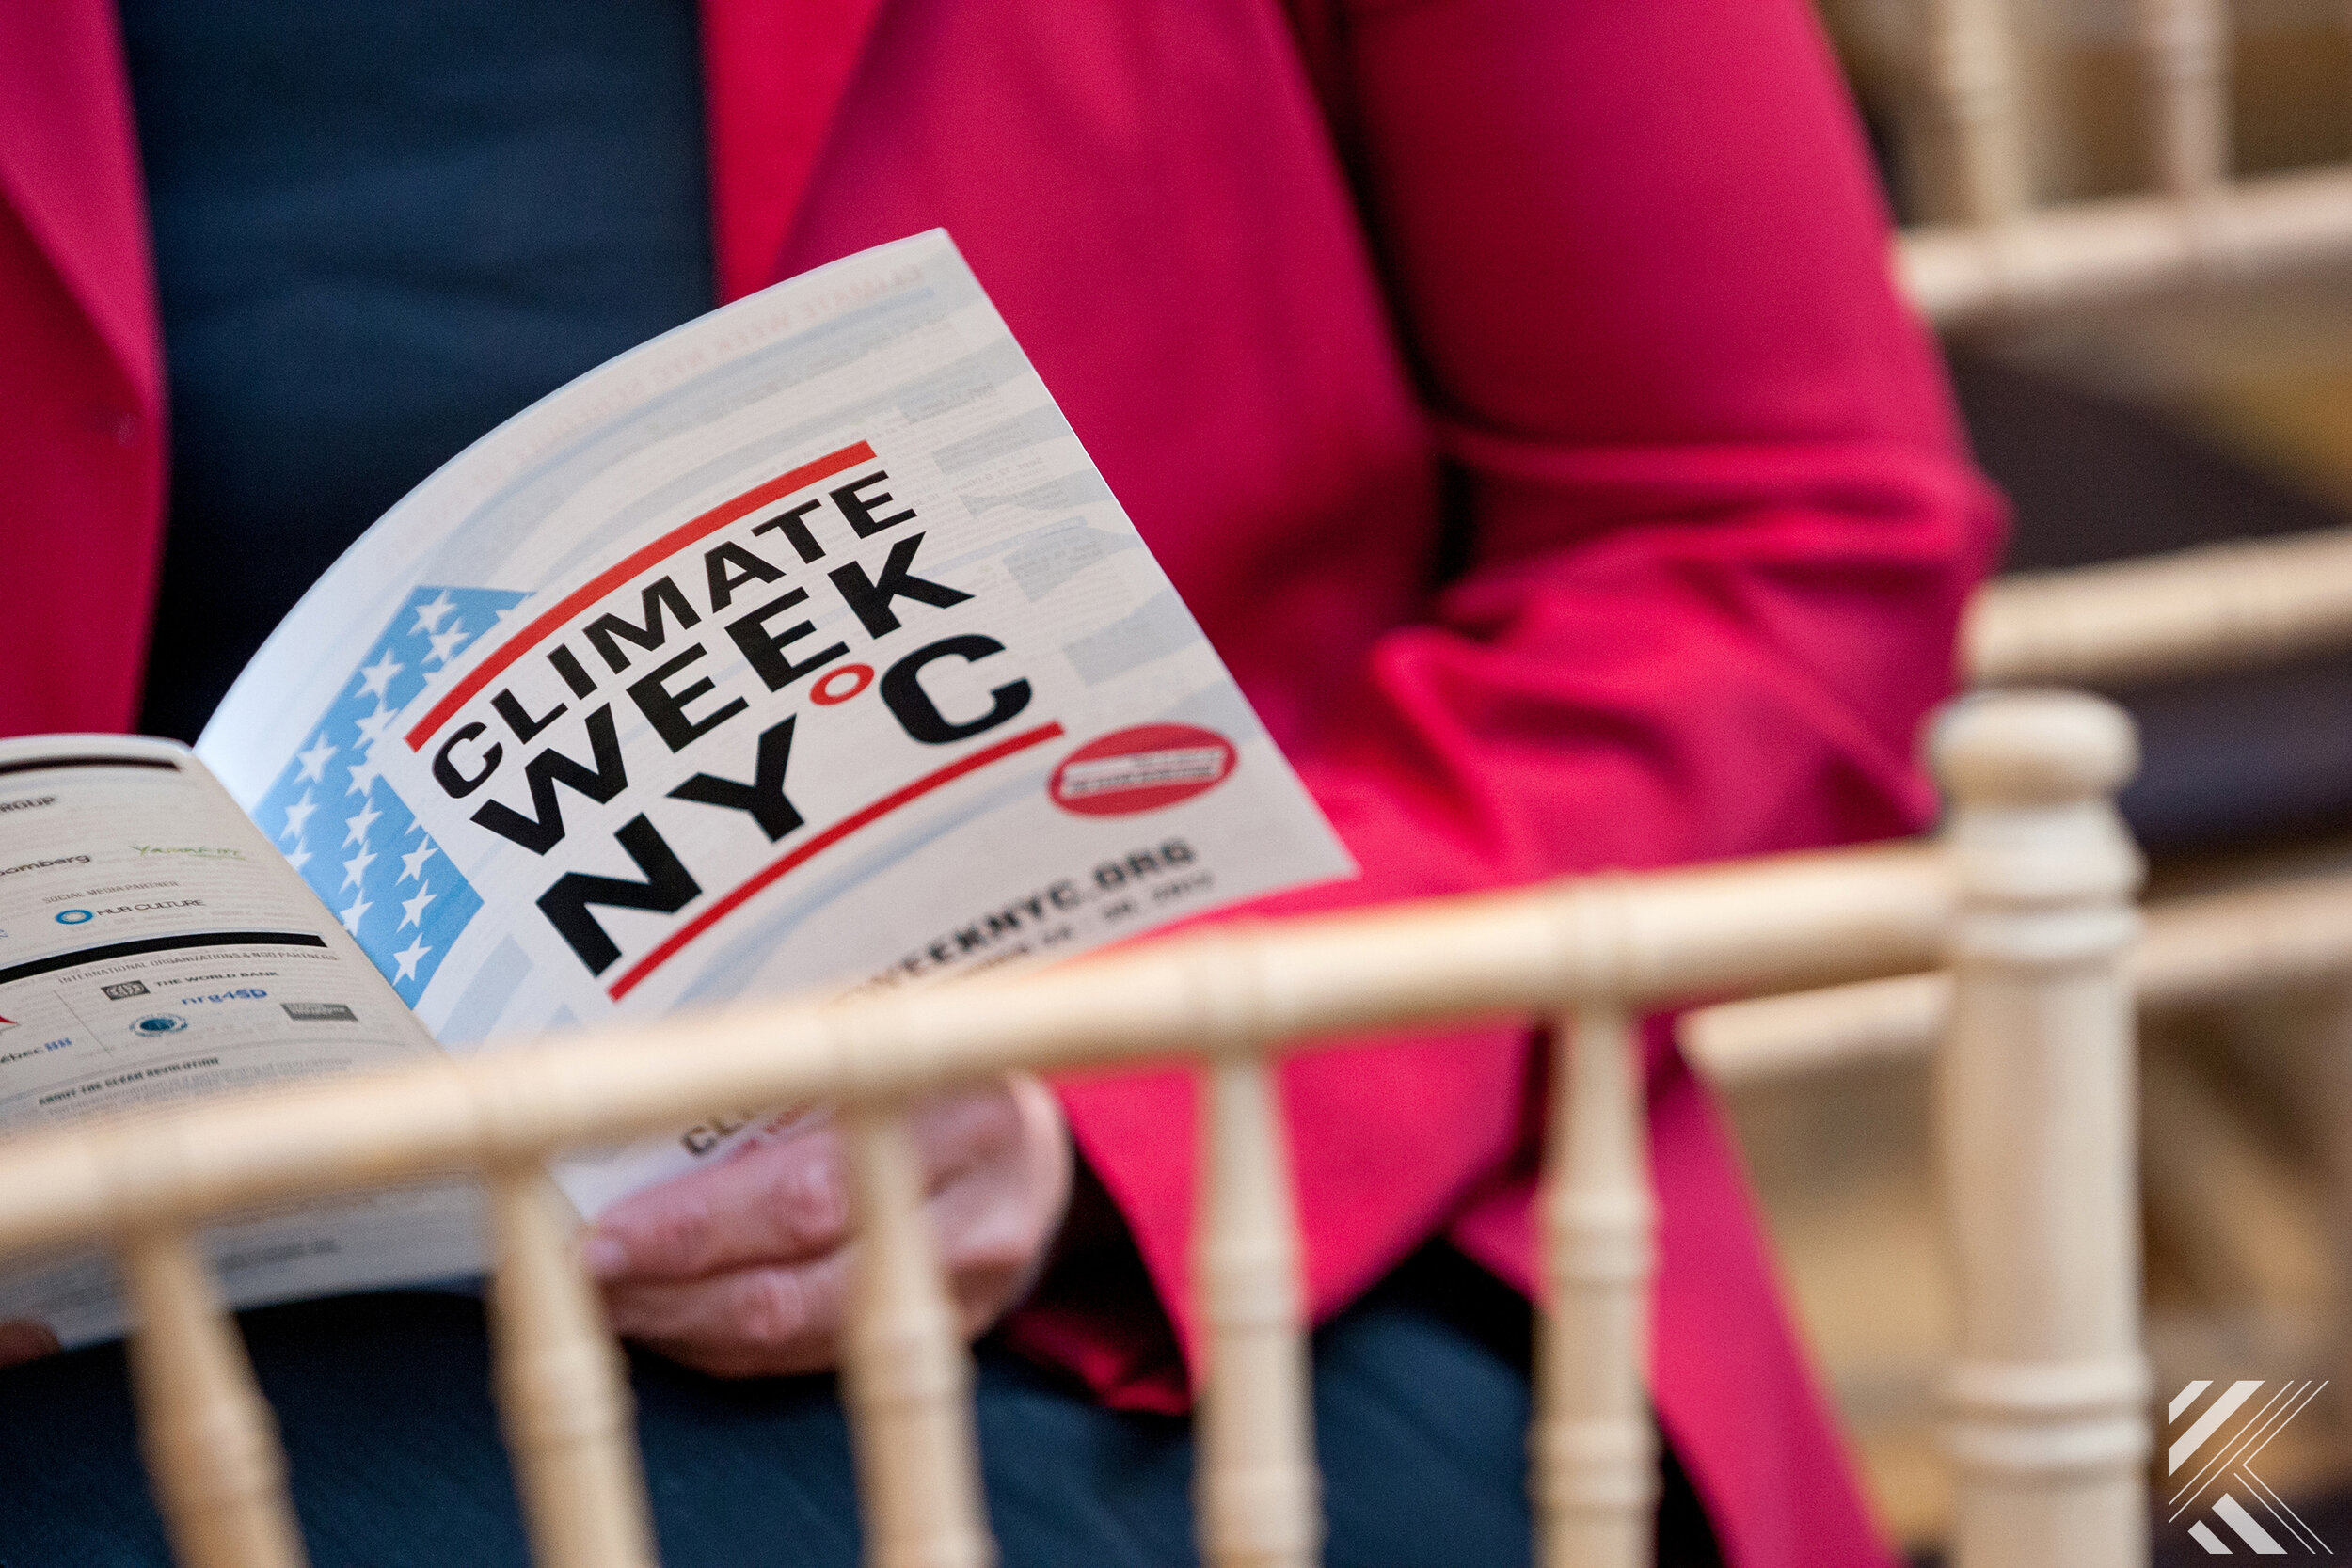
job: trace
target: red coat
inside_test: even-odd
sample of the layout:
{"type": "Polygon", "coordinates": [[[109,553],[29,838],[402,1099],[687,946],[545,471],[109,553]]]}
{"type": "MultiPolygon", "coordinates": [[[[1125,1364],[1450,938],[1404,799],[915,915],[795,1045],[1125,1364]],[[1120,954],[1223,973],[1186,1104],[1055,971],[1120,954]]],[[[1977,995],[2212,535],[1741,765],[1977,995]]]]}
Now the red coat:
{"type": "MultiPolygon", "coordinates": [[[[1279,902],[1298,910],[1887,834],[1926,819],[1913,733],[1947,685],[1953,619],[1996,535],[1996,506],[1965,464],[1929,340],[1890,291],[1886,230],[1848,105],[1802,0],[1299,0],[1306,59],[1277,0],[704,0],[718,251],[725,294],[938,223],[949,228],[1185,598],[1366,870],[1360,882],[1279,902]],[[1467,569],[1441,594],[1429,587],[1445,514],[1468,520],[1467,569]]],[[[0,731],[120,728],[132,720],[164,489],[161,371],[128,95],[108,0],[46,0],[0,7],[0,440],[9,614],[0,620],[0,731]]],[[[1884,1560],[1780,1313],[1739,1168],[1708,1097],[1662,1044],[1650,1069],[1654,1163],[1663,1205],[1654,1379],[1659,1411],[1742,1568],[1884,1560]]],[[[1327,1314],[1439,1230],[1518,1283],[1530,1280],[1531,1052],[1521,1031],[1497,1029],[1296,1062],[1285,1078],[1314,1307],[1327,1314]]],[[[1173,1075],[1068,1088],[1075,1133],[1128,1217],[1181,1329],[1191,1158],[1188,1085],[1173,1075]]],[[[1030,1333],[1118,1403],[1181,1403],[1181,1382],[1136,1360],[1116,1323],[1030,1333]]]]}

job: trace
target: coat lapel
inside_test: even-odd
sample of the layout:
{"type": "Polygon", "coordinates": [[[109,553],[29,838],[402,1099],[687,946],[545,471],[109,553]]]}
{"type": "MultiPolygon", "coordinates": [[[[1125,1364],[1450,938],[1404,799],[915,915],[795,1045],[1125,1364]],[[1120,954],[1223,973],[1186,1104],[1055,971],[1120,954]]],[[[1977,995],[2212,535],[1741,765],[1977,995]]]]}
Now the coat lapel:
{"type": "Polygon", "coordinates": [[[835,114],[880,12],[882,0],[701,0],[714,238],[721,298],[734,299],[775,280],[778,261],[835,114]]]}
{"type": "Polygon", "coordinates": [[[0,194],[104,342],[149,417],[160,414],[162,389],[160,340],[135,135],[115,7],[111,0],[40,0],[29,4],[0,4],[0,194]]]}

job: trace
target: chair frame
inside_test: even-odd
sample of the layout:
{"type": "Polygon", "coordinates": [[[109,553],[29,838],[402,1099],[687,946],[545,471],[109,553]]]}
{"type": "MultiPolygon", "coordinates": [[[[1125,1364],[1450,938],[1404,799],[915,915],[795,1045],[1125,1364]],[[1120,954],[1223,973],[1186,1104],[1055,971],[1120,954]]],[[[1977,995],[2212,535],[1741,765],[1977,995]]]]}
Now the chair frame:
{"type": "MultiPolygon", "coordinates": [[[[1993,583],[1974,599],[1963,624],[1960,662],[1963,683],[1980,688],[2119,683],[2256,666],[2352,647],[2352,528],[2267,541],[2219,544],[2143,560],[2014,576],[1993,583]]],[[[2169,901],[2149,910],[2147,933],[2129,962],[2131,990],[2143,1008],[2177,1008],[2265,990],[2352,978],[2352,873],[2330,871],[2169,901]]],[[[1925,1055],[1948,1024],[1952,980],[1940,972],[1721,1004],[1686,1014],[1679,1038],[1708,1076],[1725,1085],[1851,1062],[1925,1055]]]]}
{"type": "Polygon", "coordinates": [[[1311,1564],[1320,1541],[1298,1258],[1274,1064],[1377,1028],[1508,1018],[1554,1022],[1554,1096],[1541,1203],[1546,1276],[1532,1481],[1549,1568],[1630,1568],[1648,1560],[1657,1465],[1643,1386],[1653,1232],[1635,1016],[1663,1006],[1954,965],[1947,1155],[1967,1306],[1952,1434],[1960,1479],[1959,1564],[2126,1568],[2144,1560],[2144,1410],[2131,1132],[2130,893],[2138,864],[2107,799],[2132,764],[2128,721],[2096,698],[2044,692],[1972,701],[1945,721],[1936,754],[1954,806],[1946,840],[1617,877],[1197,934],[1053,970],[819,1006],[787,1002],[619,1026],[373,1077],[197,1102],[162,1114],[25,1136],[0,1145],[0,1254],[97,1242],[120,1260],[135,1320],[133,1364],[151,1478],[181,1561],[192,1568],[302,1561],[270,1418],[192,1237],[205,1222],[285,1199],[468,1174],[488,1191],[498,1395],[537,1561],[550,1568],[628,1568],[653,1560],[625,1377],[543,1163],[564,1150],[668,1128],[715,1103],[839,1103],[860,1247],[842,1353],[870,1561],[887,1568],[974,1568],[992,1560],[977,1482],[966,1354],[931,1245],[905,1109],[911,1098],[1019,1069],[1065,1072],[1184,1058],[1200,1064],[1203,1156],[1193,1289],[1207,1339],[1198,1418],[1200,1539],[1217,1568],[1311,1564]],[[2017,1117],[2013,1094],[2042,1094],[2042,1115],[2017,1117]]]}
{"type": "Polygon", "coordinates": [[[2038,309],[2196,279],[2239,279],[2266,270],[2352,256],[2352,166],[2232,179],[2227,80],[2230,37],[2224,0],[2136,0],[2135,16],[2157,189],[2153,193],[2037,207],[2031,202],[2014,0],[1928,0],[1917,119],[1946,177],[1941,214],[1900,236],[1895,266],[1903,287],[1925,315],[1945,327],[2020,309],[2038,309]]]}

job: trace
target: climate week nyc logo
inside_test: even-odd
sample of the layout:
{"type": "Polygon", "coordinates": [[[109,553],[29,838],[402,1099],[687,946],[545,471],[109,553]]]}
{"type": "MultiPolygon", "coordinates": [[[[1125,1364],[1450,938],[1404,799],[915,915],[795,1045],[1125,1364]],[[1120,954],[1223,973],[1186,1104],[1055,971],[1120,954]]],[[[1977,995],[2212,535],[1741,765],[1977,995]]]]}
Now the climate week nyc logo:
{"type": "Polygon", "coordinates": [[[2214,1380],[2194,1380],[2184,1386],[2168,1405],[2167,1482],[2172,1489],[2164,1505],[2170,1525],[2188,1517],[2187,1533],[2208,1555],[2288,1555],[2291,1551],[2333,1556],[2332,1550],[2253,1468],[2254,1459],[2327,1387],[2327,1382],[2240,1380],[2208,1401],[2214,1380]]]}

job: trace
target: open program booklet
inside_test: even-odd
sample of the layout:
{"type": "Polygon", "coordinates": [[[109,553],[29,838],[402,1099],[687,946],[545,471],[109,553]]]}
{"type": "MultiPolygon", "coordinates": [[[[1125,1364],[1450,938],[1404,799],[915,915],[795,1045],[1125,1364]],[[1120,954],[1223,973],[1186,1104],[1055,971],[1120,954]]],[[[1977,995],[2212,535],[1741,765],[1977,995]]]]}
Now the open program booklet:
{"type": "MultiPolygon", "coordinates": [[[[242,675],[193,753],[164,741],[66,736],[0,742],[0,1134],[239,1085],[380,1068],[436,1050],[755,995],[933,983],[1009,962],[1080,953],[1233,901],[1351,874],[1350,862],[1180,601],[946,234],[934,231],[853,256],[727,307],[592,371],[480,439],[387,514],[304,598],[242,675]]],[[[469,1195],[432,1188],[242,1220],[209,1238],[226,1291],[240,1305],[466,1274],[480,1249],[469,1195]]],[[[718,1105],[702,1126],[565,1164],[557,1175],[584,1213],[729,1149],[762,1123],[718,1105]]],[[[72,1258],[0,1278],[0,1317],[42,1320],[72,1345],[120,1330],[103,1261],[72,1258]]]]}

